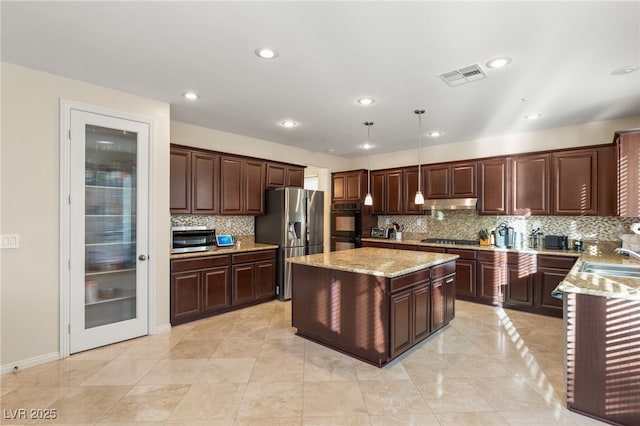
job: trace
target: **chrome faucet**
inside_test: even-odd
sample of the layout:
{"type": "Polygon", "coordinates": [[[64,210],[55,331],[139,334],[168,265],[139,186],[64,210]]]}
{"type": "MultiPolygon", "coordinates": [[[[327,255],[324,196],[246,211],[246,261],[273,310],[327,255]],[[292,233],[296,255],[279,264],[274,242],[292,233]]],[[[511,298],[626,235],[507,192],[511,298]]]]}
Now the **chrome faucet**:
{"type": "Polygon", "coordinates": [[[626,254],[639,260],[640,260],[640,254],[634,251],[628,249],[622,248],[617,248],[616,247],[615,252],[622,255],[626,254]]]}

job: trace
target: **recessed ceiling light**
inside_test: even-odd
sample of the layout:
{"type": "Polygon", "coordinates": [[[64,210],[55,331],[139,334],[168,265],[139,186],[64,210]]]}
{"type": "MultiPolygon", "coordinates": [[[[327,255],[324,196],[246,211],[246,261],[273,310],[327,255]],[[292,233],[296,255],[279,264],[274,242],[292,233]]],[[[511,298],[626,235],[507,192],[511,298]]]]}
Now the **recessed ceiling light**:
{"type": "Polygon", "coordinates": [[[197,93],[193,92],[187,92],[183,94],[184,97],[189,100],[195,100],[199,98],[199,96],[197,93]]]}
{"type": "Polygon", "coordinates": [[[495,69],[502,68],[510,64],[511,62],[511,58],[505,57],[501,57],[490,60],[485,65],[489,68],[495,69]]]}
{"type": "Polygon", "coordinates": [[[298,124],[298,123],[292,120],[285,120],[281,122],[280,125],[286,128],[292,128],[297,126],[298,124]]]}
{"type": "Polygon", "coordinates": [[[375,147],[375,145],[369,143],[365,143],[358,146],[361,148],[367,150],[371,149],[375,147]]]}
{"type": "Polygon", "coordinates": [[[437,131],[432,131],[426,134],[430,137],[438,137],[444,134],[440,131],[435,130],[437,131]]]}
{"type": "Polygon", "coordinates": [[[275,51],[271,49],[267,48],[259,48],[255,50],[255,54],[259,57],[263,59],[273,59],[277,57],[279,54],[275,51]]]}
{"type": "Polygon", "coordinates": [[[542,117],[542,114],[538,114],[540,113],[536,114],[529,114],[524,116],[525,119],[530,120],[536,120],[542,117]]]}
{"type": "Polygon", "coordinates": [[[370,105],[376,102],[376,101],[374,98],[370,97],[362,97],[357,99],[357,103],[361,105],[370,105]]]}
{"type": "Polygon", "coordinates": [[[626,66],[617,69],[611,72],[612,75],[623,75],[628,74],[637,70],[639,66],[626,66]]]}
{"type": "Polygon", "coordinates": [[[524,102],[528,102],[532,99],[529,97],[524,97],[520,99],[522,100],[520,101],[524,102]]]}

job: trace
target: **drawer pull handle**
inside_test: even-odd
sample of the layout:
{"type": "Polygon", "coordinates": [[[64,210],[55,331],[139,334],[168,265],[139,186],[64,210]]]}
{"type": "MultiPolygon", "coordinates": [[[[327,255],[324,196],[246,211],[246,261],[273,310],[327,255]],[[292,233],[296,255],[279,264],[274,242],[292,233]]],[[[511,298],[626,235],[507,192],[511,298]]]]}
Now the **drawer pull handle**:
{"type": "Polygon", "coordinates": [[[447,278],[446,283],[451,283],[455,280],[452,278],[448,279],[447,278]]]}

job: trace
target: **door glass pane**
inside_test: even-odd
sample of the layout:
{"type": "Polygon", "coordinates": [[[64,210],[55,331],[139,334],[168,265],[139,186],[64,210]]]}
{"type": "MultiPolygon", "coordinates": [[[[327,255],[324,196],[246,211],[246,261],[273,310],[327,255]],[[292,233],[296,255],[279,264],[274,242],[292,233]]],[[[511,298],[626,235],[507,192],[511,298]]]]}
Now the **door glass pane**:
{"type": "Polygon", "coordinates": [[[136,187],[137,133],[88,125],[84,128],[86,133],[85,160],[85,325],[86,329],[131,319],[136,317],[136,187]]]}

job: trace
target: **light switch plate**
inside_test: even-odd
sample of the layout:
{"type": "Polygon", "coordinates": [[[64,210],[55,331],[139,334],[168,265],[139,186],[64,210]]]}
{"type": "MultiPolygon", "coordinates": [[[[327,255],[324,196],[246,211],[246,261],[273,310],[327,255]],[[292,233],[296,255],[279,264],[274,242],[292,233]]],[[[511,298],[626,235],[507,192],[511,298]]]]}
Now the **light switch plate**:
{"type": "Polygon", "coordinates": [[[1,236],[1,248],[4,249],[15,248],[19,248],[19,235],[17,234],[7,234],[1,236]]]}

